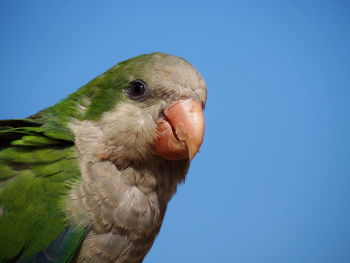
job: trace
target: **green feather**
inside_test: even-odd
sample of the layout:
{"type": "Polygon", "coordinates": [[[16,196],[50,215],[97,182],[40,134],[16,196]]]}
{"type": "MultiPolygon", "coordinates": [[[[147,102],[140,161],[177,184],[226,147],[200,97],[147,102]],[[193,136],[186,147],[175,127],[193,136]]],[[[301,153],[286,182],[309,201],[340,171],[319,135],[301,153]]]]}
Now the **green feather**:
{"type": "Polygon", "coordinates": [[[59,145],[59,143],[58,141],[47,137],[39,136],[27,135],[29,136],[24,136],[19,140],[14,141],[11,143],[12,145],[21,146],[42,146],[55,145],[59,145]],[[22,143],[24,144],[21,144],[22,143]]]}
{"type": "Polygon", "coordinates": [[[10,177],[15,176],[17,172],[12,169],[7,165],[1,162],[0,163],[0,180],[3,180],[10,177]]]}
{"type": "Polygon", "coordinates": [[[36,163],[49,163],[57,161],[64,158],[66,155],[66,149],[44,148],[39,148],[34,150],[30,148],[24,147],[13,147],[0,151],[0,159],[8,162],[33,164],[36,163]]]}
{"type": "MultiPolygon", "coordinates": [[[[0,262],[6,261],[19,256],[22,259],[29,258],[39,251],[44,249],[63,231],[67,224],[67,220],[61,208],[71,186],[80,179],[80,174],[73,143],[46,136],[44,132],[43,126],[29,127],[18,127],[20,125],[34,122],[22,120],[18,121],[0,121],[1,130],[0,167],[0,206],[2,213],[0,217],[0,262]]],[[[74,247],[80,244],[76,243],[74,247]]]]}

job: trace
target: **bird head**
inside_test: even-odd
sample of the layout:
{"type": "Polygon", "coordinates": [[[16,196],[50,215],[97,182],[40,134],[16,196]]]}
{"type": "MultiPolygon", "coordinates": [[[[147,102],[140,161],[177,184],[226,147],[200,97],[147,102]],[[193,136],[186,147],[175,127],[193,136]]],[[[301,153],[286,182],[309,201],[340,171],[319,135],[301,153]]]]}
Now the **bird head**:
{"type": "Polygon", "coordinates": [[[98,127],[97,135],[103,147],[104,155],[110,159],[117,158],[122,158],[130,160],[142,160],[153,157],[170,160],[192,159],[200,149],[204,134],[204,120],[203,109],[205,105],[207,93],[205,81],[194,67],[182,58],[161,53],[153,53],[140,56],[121,62],[79,90],[79,96],[85,102],[83,118],[85,122],[93,123],[94,127],[98,127]]]}

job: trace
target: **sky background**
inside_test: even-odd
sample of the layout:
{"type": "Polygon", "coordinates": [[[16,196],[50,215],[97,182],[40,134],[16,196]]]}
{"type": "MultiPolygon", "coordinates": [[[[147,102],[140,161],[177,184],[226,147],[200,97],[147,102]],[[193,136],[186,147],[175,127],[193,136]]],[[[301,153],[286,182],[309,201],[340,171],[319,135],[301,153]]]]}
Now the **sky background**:
{"type": "Polygon", "coordinates": [[[141,54],[160,51],[186,58],[201,72],[208,84],[208,102],[206,110],[206,132],[203,146],[193,162],[185,184],[181,185],[169,205],[162,229],[153,247],[144,262],[190,263],[225,262],[250,263],[350,263],[350,13],[350,1],[139,1],[34,1],[2,0],[0,4],[0,67],[1,91],[0,118],[22,118],[54,104],[118,62],[141,54]]]}

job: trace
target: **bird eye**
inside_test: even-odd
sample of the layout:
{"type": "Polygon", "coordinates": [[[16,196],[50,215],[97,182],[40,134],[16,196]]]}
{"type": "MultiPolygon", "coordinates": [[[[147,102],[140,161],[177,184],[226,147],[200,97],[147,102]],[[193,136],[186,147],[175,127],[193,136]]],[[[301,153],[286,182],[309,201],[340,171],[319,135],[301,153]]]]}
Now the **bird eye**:
{"type": "Polygon", "coordinates": [[[131,99],[137,100],[141,100],[145,98],[147,90],[147,86],[145,82],[141,80],[135,80],[130,83],[128,89],[128,94],[131,99]]]}

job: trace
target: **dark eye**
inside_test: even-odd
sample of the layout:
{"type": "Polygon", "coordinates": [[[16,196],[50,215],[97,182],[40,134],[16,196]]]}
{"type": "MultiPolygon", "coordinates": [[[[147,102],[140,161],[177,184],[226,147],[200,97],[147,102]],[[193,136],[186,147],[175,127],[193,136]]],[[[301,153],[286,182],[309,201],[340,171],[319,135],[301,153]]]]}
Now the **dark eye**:
{"type": "Polygon", "coordinates": [[[137,100],[141,100],[145,98],[147,93],[147,86],[145,82],[141,80],[135,80],[130,83],[128,87],[128,94],[131,99],[137,100]]]}

